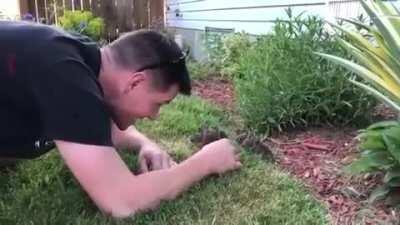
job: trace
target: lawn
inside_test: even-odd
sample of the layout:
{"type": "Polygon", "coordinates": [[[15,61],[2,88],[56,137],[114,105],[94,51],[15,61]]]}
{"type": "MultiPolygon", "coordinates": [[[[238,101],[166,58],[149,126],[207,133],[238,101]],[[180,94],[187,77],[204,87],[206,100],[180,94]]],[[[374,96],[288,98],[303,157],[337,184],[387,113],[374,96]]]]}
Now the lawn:
{"type": "MultiPolygon", "coordinates": [[[[48,224],[55,225],[132,224],[158,224],[162,225],[193,224],[266,224],[276,225],[283,224],[309,225],[316,224],[329,224],[326,209],[312,197],[302,184],[286,173],[279,170],[275,164],[261,160],[260,156],[248,150],[243,150],[241,154],[244,167],[240,171],[227,174],[220,177],[215,176],[207,178],[180,196],[176,201],[164,202],[156,211],[139,214],[132,218],[122,220],[118,220],[102,215],[79,187],[69,171],[64,165],[56,151],[35,160],[20,163],[14,171],[1,171],[0,180],[0,224],[9,225],[13,224],[18,225],[44,225],[48,224]]],[[[143,121],[138,124],[138,128],[162,145],[179,161],[189,156],[196,149],[190,142],[190,136],[197,132],[204,124],[211,126],[218,125],[229,131],[238,124],[220,109],[196,97],[182,98],[176,100],[162,110],[161,117],[156,121],[143,121]]],[[[123,157],[133,170],[137,168],[135,155],[124,153],[123,157]]]]}

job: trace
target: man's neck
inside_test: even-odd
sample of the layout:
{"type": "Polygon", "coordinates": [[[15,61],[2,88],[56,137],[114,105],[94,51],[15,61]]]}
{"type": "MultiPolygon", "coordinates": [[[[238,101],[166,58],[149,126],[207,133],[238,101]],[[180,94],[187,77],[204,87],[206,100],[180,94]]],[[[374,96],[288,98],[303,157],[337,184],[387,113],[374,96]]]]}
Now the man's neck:
{"type": "Polygon", "coordinates": [[[110,50],[106,47],[100,49],[101,55],[101,65],[99,74],[98,79],[101,86],[103,90],[105,100],[109,99],[112,95],[113,91],[113,82],[109,69],[111,65],[112,67],[110,50]]]}
{"type": "Polygon", "coordinates": [[[112,118],[115,123],[118,127],[121,127],[121,124],[119,120],[115,110],[114,110],[116,105],[115,100],[118,99],[119,93],[118,86],[118,82],[120,82],[120,77],[114,75],[115,71],[117,71],[112,59],[110,50],[106,47],[100,49],[101,53],[101,65],[98,79],[101,86],[103,90],[104,95],[104,99],[106,103],[110,109],[110,113],[112,114],[112,118]]]}

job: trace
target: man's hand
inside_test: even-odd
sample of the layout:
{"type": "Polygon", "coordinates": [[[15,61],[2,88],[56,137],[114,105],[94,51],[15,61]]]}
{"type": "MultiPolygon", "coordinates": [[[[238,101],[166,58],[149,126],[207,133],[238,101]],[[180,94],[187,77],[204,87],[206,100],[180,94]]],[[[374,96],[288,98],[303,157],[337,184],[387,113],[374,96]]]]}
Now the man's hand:
{"type": "Polygon", "coordinates": [[[129,127],[128,129],[124,131],[120,130],[113,122],[112,125],[112,136],[114,145],[118,149],[139,149],[139,159],[140,169],[142,173],[157,170],[170,168],[176,164],[167,153],[163,150],[156,144],[148,139],[145,135],[141,134],[134,126],[129,127]]]}
{"type": "Polygon", "coordinates": [[[166,169],[176,165],[176,164],[168,154],[167,152],[163,150],[157,145],[153,143],[145,143],[141,148],[139,154],[139,161],[141,172],[143,173],[155,170],[166,169]]]}
{"type": "Polygon", "coordinates": [[[210,173],[214,173],[221,174],[227,172],[231,170],[239,169],[242,165],[240,161],[239,155],[237,152],[237,148],[230,140],[225,138],[211,143],[206,145],[192,157],[196,158],[203,162],[207,167],[210,173]]]}

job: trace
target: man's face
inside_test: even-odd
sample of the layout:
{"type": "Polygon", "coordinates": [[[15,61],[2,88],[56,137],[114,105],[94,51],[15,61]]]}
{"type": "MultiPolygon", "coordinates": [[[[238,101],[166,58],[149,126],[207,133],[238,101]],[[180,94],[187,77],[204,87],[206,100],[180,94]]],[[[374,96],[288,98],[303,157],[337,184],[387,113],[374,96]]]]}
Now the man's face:
{"type": "Polygon", "coordinates": [[[132,73],[127,77],[125,81],[120,83],[121,91],[117,98],[113,101],[112,105],[114,116],[114,120],[120,129],[125,129],[135,122],[138,119],[148,118],[151,119],[156,119],[159,114],[160,107],[167,104],[175,98],[179,92],[177,84],[172,85],[165,91],[155,88],[152,81],[153,77],[150,73],[145,71],[145,72],[132,73]]]}

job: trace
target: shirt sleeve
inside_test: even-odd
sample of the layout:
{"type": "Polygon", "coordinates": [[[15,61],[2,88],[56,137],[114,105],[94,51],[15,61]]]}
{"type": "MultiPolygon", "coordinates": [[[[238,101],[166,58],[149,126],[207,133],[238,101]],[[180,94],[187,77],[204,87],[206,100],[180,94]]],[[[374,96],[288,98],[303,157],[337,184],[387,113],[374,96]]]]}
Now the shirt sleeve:
{"type": "Polygon", "coordinates": [[[32,81],[32,90],[37,103],[40,115],[43,133],[42,135],[49,140],[61,140],[86,144],[108,146],[112,146],[110,117],[102,95],[101,89],[92,71],[82,62],[75,60],[67,60],[59,63],[52,66],[41,74],[36,74],[32,81]]]}

